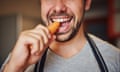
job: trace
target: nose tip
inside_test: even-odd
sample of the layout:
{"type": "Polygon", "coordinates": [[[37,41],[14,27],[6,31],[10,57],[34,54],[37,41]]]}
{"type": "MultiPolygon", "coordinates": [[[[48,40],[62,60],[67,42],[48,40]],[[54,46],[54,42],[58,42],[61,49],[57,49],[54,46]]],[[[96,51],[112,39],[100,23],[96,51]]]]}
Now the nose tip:
{"type": "Polygon", "coordinates": [[[62,12],[66,11],[67,8],[63,1],[59,1],[61,2],[57,2],[54,8],[54,11],[57,12],[62,12]]]}

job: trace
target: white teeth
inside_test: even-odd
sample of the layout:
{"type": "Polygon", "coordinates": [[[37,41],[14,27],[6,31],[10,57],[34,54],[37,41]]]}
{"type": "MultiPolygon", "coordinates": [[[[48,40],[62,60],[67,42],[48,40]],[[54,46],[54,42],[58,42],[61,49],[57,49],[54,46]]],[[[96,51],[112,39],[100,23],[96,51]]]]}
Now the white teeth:
{"type": "Polygon", "coordinates": [[[51,19],[54,21],[61,22],[65,22],[69,20],[69,18],[65,18],[63,19],[51,19]]]}

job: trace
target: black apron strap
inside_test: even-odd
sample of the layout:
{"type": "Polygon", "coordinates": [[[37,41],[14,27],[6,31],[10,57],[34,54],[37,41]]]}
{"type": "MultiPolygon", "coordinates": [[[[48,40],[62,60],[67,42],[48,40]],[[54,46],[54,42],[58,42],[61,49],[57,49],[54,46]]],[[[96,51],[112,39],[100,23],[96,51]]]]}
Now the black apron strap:
{"type": "Polygon", "coordinates": [[[97,62],[99,67],[101,71],[102,72],[108,72],[108,69],[102,56],[95,43],[88,35],[89,34],[85,33],[86,39],[87,37],[88,42],[90,45],[92,50],[97,62]]]}
{"type": "Polygon", "coordinates": [[[46,55],[47,55],[48,48],[47,48],[41,59],[38,63],[36,63],[34,70],[34,72],[44,72],[44,67],[46,59],[46,55]]]}

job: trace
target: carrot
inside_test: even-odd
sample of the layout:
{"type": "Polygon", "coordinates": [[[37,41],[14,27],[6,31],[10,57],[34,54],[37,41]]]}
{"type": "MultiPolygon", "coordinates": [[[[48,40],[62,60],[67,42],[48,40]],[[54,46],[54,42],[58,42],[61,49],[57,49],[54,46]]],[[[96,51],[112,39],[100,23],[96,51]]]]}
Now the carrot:
{"type": "Polygon", "coordinates": [[[48,28],[51,34],[54,34],[58,29],[60,25],[60,23],[58,22],[54,22],[54,23],[48,26],[48,28]]]}

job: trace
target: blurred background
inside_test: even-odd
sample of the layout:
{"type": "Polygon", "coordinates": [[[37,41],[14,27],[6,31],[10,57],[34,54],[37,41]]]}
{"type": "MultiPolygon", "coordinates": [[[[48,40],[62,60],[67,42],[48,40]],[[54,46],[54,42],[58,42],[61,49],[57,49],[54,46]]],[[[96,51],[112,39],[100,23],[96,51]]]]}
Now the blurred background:
{"type": "MultiPolygon", "coordinates": [[[[41,22],[40,17],[40,7],[39,0],[0,0],[0,67],[2,63],[14,46],[15,43],[18,37],[20,32],[24,30],[33,28],[34,27],[41,22]]],[[[120,48],[120,13],[120,0],[92,0],[92,4],[91,9],[87,12],[86,13],[85,18],[86,30],[91,33],[101,38],[120,48]]]]}

